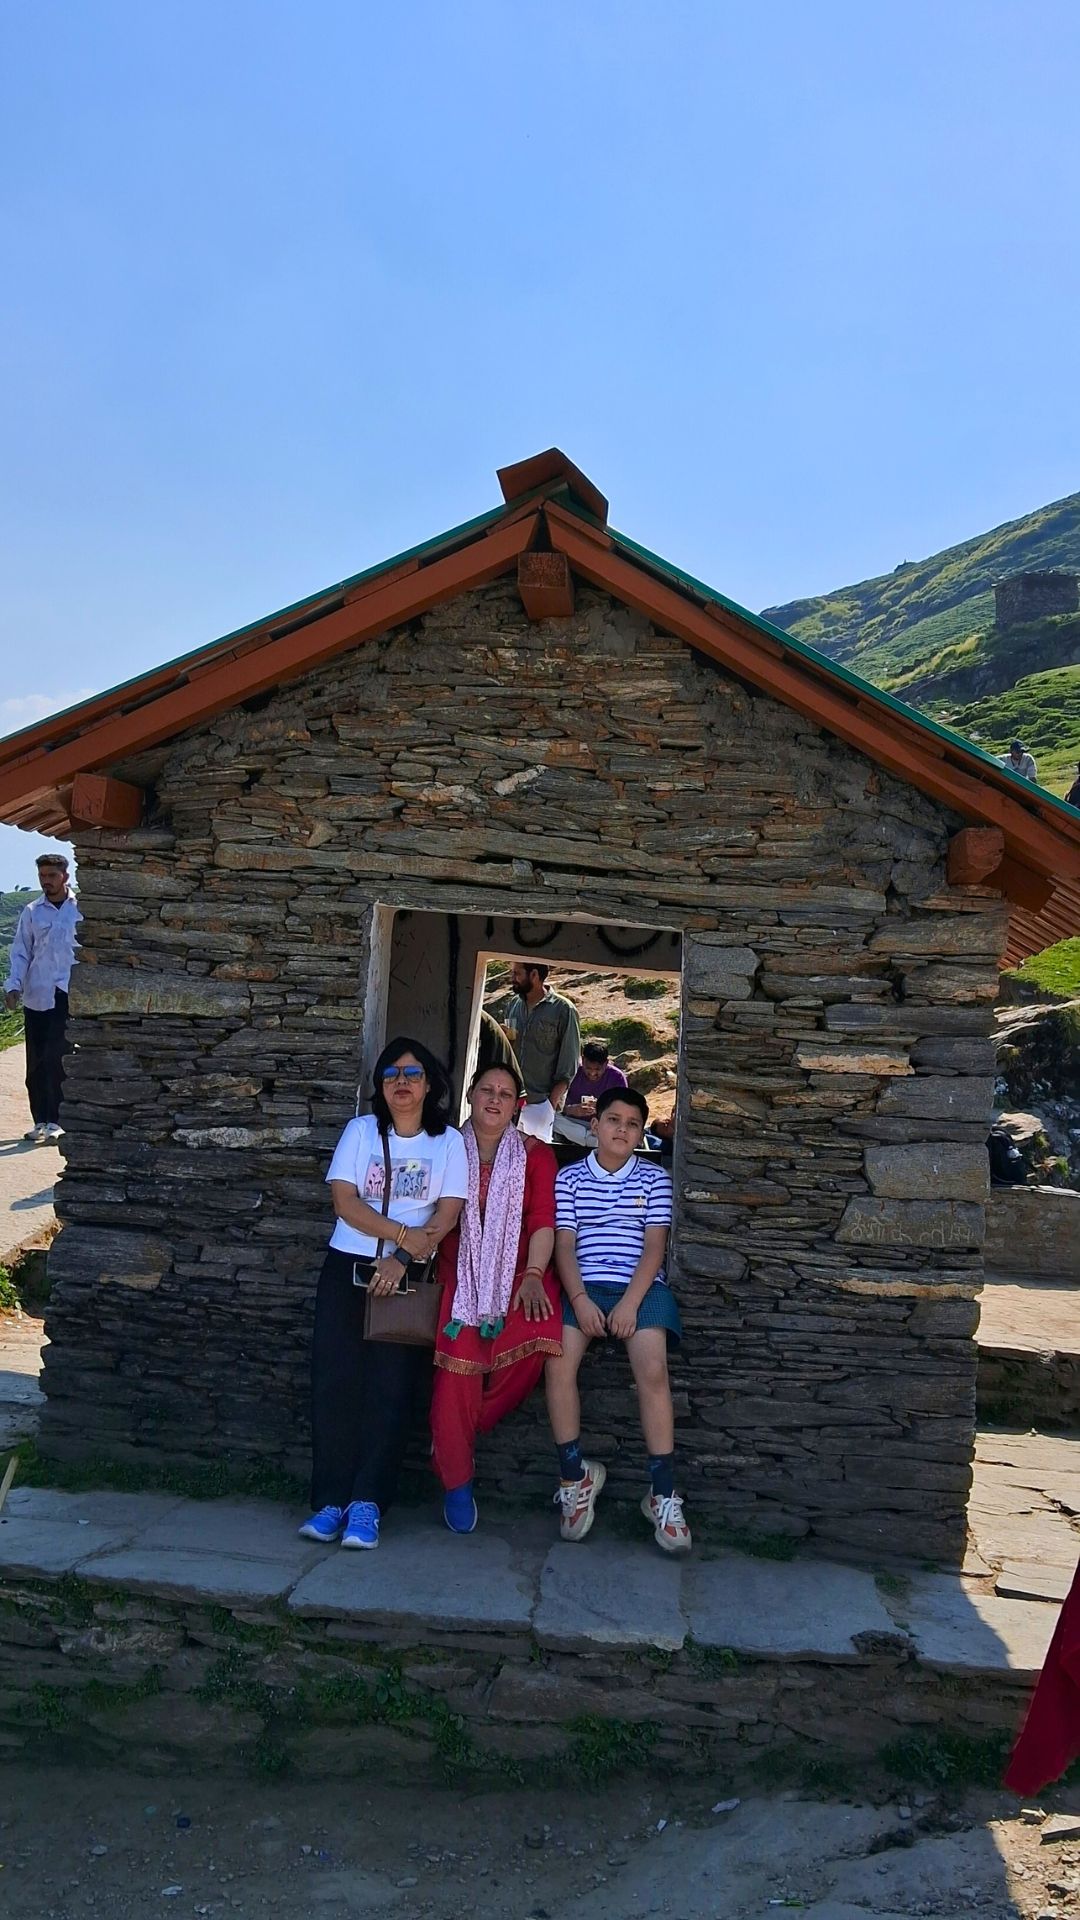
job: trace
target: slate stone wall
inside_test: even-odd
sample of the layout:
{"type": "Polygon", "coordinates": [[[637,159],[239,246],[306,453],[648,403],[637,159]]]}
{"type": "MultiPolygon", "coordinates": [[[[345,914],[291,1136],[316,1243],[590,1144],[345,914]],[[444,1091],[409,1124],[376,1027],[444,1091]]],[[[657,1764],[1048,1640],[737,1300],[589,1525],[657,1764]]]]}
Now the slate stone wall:
{"type": "MultiPolygon", "coordinates": [[[[84,924],[67,1106],[68,1168],[60,1189],[43,1445],[58,1453],[302,1461],[311,1298],[329,1222],[322,1176],[336,1135],[354,1108],[374,902],[431,911],[592,918],[682,931],[684,972],[675,1272],[688,1338],[673,1367],[684,1481],[698,1513],[734,1526],[810,1532],[827,1550],[950,1558],[961,1553],[974,1409],[976,1321],[993,1063],[988,1035],[1005,921],[994,895],[944,886],[945,845],[958,820],[778,703],[753,692],[597,592],[582,591],[572,620],[530,626],[509,582],[461,599],[175,742],[161,761],[117,770],[156,781],[155,824],[131,835],[87,834],[78,841],[84,924]]],[[[639,1494],[643,1468],[635,1405],[620,1356],[599,1356],[587,1374],[587,1440],[609,1459],[612,1491],[639,1494]]],[[[551,1491],[550,1442],[535,1402],[491,1439],[480,1464],[484,1483],[515,1492],[551,1491]]]]}
{"type": "Polygon", "coordinates": [[[453,1782],[474,1788],[593,1781],[612,1772],[671,1779],[672,1772],[723,1780],[725,1791],[790,1779],[821,1787],[819,1769],[847,1763],[886,1794],[898,1768],[908,1793],[913,1773],[939,1788],[943,1763],[960,1751],[999,1773],[1022,1713],[1032,1676],[998,1661],[977,1676],[942,1670],[916,1657],[904,1631],[865,1633],[842,1654],[743,1655],[712,1645],[552,1648],[514,1629],[424,1630],[414,1621],[298,1617],[272,1601],[218,1604],[93,1585],[72,1576],[50,1581],[15,1576],[5,1581],[0,1646],[0,1750],[8,1764],[115,1765],[154,1776],[186,1771],[334,1778],[453,1782]]]}

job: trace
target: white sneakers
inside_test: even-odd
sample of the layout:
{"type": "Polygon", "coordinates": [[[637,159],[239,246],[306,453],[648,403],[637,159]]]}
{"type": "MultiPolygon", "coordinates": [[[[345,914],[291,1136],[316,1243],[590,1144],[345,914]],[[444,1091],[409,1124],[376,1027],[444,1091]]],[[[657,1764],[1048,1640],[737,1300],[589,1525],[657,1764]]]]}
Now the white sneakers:
{"type": "Polygon", "coordinates": [[[560,1536],[564,1541],[580,1541],[587,1535],[593,1525],[596,1500],[606,1480],[606,1469],[604,1465],[583,1460],[584,1473],[581,1479],[560,1483],[554,1502],[561,1507],[560,1536]]]}
{"type": "Polygon", "coordinates": [[[64,1129],[57,1123],[37,1123],[24,1133],[23,1138],[26,1142],[34,1144],[54,1144],[64,1137],[64,1129]]]}
{"type": "Polygon", "coordinates": [[[641,1503],[641,1510],[647,1519],[653,1524],[656,1543],[664,1552],[676,1554],[689,1551],[692,1545],[692,1536],[684,1517],[682,1498],[675,1492],[669,1495],[646,1494],[641,1503]]]}
{"type": "MultiPolygon", "coordinates": [[[[585,1539],[593,1526],[597,1498],[605,1483],[607,1475],[605,1465],[584,1460],[584,1476],[578,1481],[560,1482],[554,1503],[561,1508],[560,1538],[568,1543],[585,1539]]],[[[641,1511],[652,1525],[656,1543],[667,1554],[679,1554],[691,1551],[692,1535],[684,1515],[682,1497],[675,1492],[661,1497],[648,1492],[641,1501],[641,1511]]]]}

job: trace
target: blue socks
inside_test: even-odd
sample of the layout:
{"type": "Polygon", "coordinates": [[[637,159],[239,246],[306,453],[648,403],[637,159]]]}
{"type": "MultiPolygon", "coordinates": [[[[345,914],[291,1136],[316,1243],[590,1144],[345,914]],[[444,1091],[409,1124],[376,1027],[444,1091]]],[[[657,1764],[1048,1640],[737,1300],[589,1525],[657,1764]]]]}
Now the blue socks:
{"type": "Polygon", "coordinates": [[[648,1461],[652,1495],[659,1497],[669,1496],[674,1493],[674,1453],[663,1455],[650,1455],[648,1461]]]}
{"type": "Polygon", "coordinates": [[[563,1481],[575,1481],[584,1478],[584,1467],[580,1436],[574,1440],[557,1446],[560,1470],[560,1476],[563,1481]]]}

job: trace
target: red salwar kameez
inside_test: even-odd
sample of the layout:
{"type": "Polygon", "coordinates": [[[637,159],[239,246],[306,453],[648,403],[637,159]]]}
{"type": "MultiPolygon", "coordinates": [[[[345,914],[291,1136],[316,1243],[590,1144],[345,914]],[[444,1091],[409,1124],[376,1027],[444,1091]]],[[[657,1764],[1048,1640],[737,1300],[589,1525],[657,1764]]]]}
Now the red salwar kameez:
{"type": "MultiPolygon", "coordinates": [[[[477,1328],[463,1326],[453,1340],[442,1330],[451,1319],[457,1276],[459,1230],[456,1226],[440,1244],[438,1274],[443,1289],[431,1411],[434,1468],[445,1490],[462,1486],[473,1479],[476,1434],[490,1431],[527,1398],[539,1381],[548,1357],[561,1354],[561,1290],[550,1263],[543,1276],[543,1288],[555,1312],[546,1320],[527,1319],[521,1305],[509,1308],[502,1330],[492,1338],[483,1338],[477,1328]]],[[[530,1238],[537,1229],[555,1227],[554,1186],[558,1163],[550,1146],[538,1141],[528,1149],[521,1228],[514,1286],[515,1296],[526,1266],[530,1238]]],[[[483,1220],[492,1164],[480,1167],[480,1213],[483,1220]]]]}
{"type": "Polygon", "coordinates": [[[1061,1777],[1080,1753],[1080,1570],[1078,1566],[1051,1639],[1046,1658],[1021,1730],[1004,1775],[1004,1784],[1019,1795],[1033,1795],[1061,1777]]]}

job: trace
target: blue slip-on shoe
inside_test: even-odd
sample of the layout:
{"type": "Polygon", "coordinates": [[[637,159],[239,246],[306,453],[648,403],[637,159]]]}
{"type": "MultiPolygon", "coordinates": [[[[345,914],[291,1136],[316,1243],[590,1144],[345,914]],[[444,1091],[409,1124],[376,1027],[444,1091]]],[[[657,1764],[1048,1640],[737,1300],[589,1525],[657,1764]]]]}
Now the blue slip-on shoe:
{"type": "Polygon", "coordinates": [[[380,1510],[374,1502],[354,1501],[349,1506],[341,1541],[342,1547],[356,1549],[375,1549],[379,1543],[380,1510]]]}
{"type": "Polygon", "coordinates": [[[326,1505],[307,1520],[298,1530],[300,1536],[323,1544],[331,1544],[338,1540],[344,1527],[346,1516],[345,1509],[332,1505],[326,1505]]]}
{"type": "Polygon", "coordinates": [[[457,1488],[445,1491],[443,1510],[445,1523],[452,1532],[459,1534],[467,1534],[475,1530],[478,1522],[478,1510],[472,1491],[472,1483],[468,1482],[457,1488]]]}

